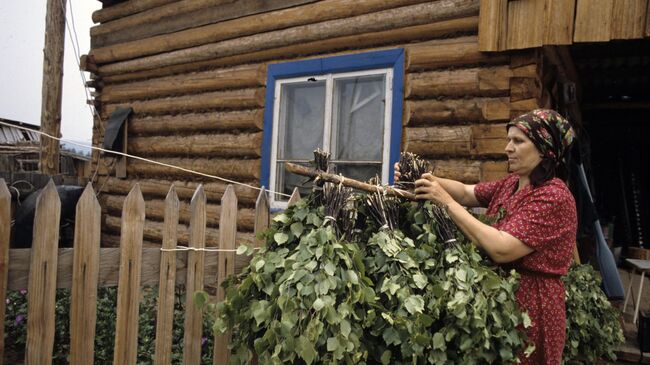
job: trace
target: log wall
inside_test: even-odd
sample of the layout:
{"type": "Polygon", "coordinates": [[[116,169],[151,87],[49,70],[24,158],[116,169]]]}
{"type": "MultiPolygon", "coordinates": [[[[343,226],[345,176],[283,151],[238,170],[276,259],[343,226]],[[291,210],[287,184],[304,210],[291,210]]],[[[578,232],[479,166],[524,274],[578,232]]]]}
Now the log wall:
{"type": "MultiPolygon", "coordinates": [[[[274,63],[397,48],[405,49],[404,96],[402,150],[415,152],[432,161],[437,174],[470,183],[498,178],[507,173],[504,152],[506,131],[503,123],[513,116],[545,103],[539,73],[539,55],[533,51],[488,54],[478,51],[479,0],[394,0],[327,0],[317,1],[277,0],[271,8],[263,1],[199,1],[186,8],[187,2],[132,0],[98,11],[93,18],[98,23],[91,32],[93,47],[84,61],[88,70],[93,70],[94,103],[102,116],[95,121],[93,143],[102,144],[106,119],[119,106],[129,106],[135,109],[128,126],[128,151],[137,155],[259,186],[267,65],[274,63]],[[195,22],[190,20],[198,11],[207,13],[195,22]]],[[[147,199],[144,244],[160,242],[164,199],[170,184],[174,185],[181,201],[179,241],[186,239],[189,220],[189,200],[198,183],[203,183],[207,200],[207,246],[218,245],[219,204],[226,185],[220,182],[136,160],[127,161],[127,179],[112,178],[112,160],[96,154],[92,157],[97,170],[104,218],[103,242],[110,246],[119,232],[119,210],[127,194],[137,181],[147,199]]],[[[250,237],[253,226],[251,210],[257,191],[239,186],[237,190],[240,210],[238,228],[250,237]]]]}

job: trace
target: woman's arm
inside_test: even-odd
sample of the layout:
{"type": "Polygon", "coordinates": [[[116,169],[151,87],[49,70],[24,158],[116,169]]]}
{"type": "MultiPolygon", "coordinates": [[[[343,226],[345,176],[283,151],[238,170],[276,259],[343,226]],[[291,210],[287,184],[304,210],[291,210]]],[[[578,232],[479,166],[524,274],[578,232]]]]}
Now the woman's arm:
{"type": "MultiPolygon", "coordinates": [[[[416,187],[415,192],[418,199],[430,200],[447,207],[449,215],[463,232],[467,236],[475,242],[480,247],[497,263],[505,263],[513,261],[533,252],[534,250],[515,237],[506,232],[500,231],[492,227],[481,222],[469,213],[465,209],[453,196],[438,179],[427,177],[416,181],[416,187]]],[[[472,193],[473,198],[476,199],[473,193],[472,193]]]]}

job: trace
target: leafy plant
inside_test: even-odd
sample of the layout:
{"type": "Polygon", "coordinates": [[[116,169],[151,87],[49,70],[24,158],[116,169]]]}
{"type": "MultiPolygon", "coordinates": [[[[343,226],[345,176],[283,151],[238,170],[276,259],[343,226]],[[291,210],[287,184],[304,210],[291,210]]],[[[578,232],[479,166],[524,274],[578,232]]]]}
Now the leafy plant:
{"type": "Polygon", "coordinates": [[[565,284],[567,325],[566,338],[563,356],[563,363],[569,363],[573,361],[585,361],[589,363],[594,363],[599,359],[603,357],[611,361],[616,360],[615,349],[625,340],[620,323],[621,313],[612,306],[601,289],[600,285],[601,281],[591,265],[578,265],[574,264],[567,275],[563,279],[565,284]]]}
{"type": "MultiPolygon", "coordinates": [[[[95,364],[111,364],[113,360],[115,333],[117,293],[117,287],[103,287],[98,289],[97,308],[97,317],[94,360],[95,364]]],[[[26,290],[8,292],[5,320],[5,346],[8,357],[6,363],[20,362],[24,358],[27,330],[27,303],[26,290]]],[[[137,360],[139,364],[152,364],[155,351],[155,327],[157,291],[155,287],[142,288],[140,308],[138,348],[137,360]]],[[[57,289],[55,312],[55,337],[53,359],[53,364],[67,364],[70,350],[69,314],[70,306],[70,289],[57,289]]],[[[172,364],[182,364],[184,315],[185,311],[184,290],[177,288],[174,305],[174,322],[172,346],[172,364]]],[[[204,341],[202,353],[202,364],[212,364],[212,325],[207,318],[204,322],[204,341]]]]}

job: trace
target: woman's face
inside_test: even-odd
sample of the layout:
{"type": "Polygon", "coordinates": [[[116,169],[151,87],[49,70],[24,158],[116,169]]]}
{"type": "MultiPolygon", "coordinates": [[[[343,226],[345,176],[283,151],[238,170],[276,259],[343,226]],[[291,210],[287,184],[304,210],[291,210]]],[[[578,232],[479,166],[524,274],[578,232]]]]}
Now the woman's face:
{"type": "Polygon", "coordinates": [[[540,152],[530,139],[517,127],[513,126],[508,129],[507,138],[508,142],[505,151],[508,157],[509,171],[520,176],[529,176],[532,171],[542,160],[540,152]]]}

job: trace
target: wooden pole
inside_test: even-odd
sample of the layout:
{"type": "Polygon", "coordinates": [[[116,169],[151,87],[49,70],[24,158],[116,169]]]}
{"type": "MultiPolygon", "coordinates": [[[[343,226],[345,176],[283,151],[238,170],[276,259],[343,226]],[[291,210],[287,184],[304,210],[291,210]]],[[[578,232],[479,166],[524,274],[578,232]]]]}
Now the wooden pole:
{"type": "MultiPolygon", "coordinates": [[[[61,109],[62,95],[63,65],[65,30],[66,0],[47,0],[43,70],[41,118],[41,131],[56,136],[60,136],[61,109]]],[[[53,175],[59,173],[59,141],[47,138],[42,138],[39,166],[42,173],[53,175]]]]}
{"type": "Polygon", "coordinates": [[[304,176],[313,177],[317,177],[325,181],[339,184],[368,192],[384,192],[388,194],[412,200],[416,200],[415,196],[413,193],[399,189],[397,189],[387,186],[381,186],[373,185],[358,181],[350,178],[346,178],[341,175],[332,174],[321,171],[313,170],[303,166],[287,162],[285,165],[286,170],[292,173],[304,176]]]}

